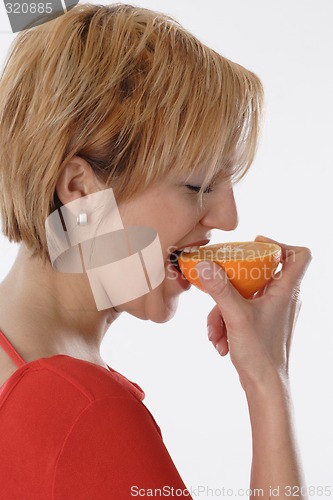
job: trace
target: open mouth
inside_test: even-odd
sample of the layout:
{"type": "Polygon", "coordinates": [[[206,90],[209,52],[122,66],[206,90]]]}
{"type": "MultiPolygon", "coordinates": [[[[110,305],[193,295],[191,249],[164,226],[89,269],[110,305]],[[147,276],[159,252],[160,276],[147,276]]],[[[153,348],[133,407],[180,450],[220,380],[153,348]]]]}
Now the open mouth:
{"type": "Polygon", "coordinates": [[[182,276],[184,276],[179,267],[178,261],[178,257],[182,251],[183,250],[176,250],[170,254],[169,258],[171,263],[182,276]]]}
{"type": "Polygon", "coordinates": [[[182,253],[191,253],[199,251],[201,247],[198,245],[194,245],[196,246],[191,246],[182,248],[178,250],[174,250],[170,255],[169,257],[170,261],[179,273],[186,279],[179,266],[178,261],[178,256],[182,253]]]}

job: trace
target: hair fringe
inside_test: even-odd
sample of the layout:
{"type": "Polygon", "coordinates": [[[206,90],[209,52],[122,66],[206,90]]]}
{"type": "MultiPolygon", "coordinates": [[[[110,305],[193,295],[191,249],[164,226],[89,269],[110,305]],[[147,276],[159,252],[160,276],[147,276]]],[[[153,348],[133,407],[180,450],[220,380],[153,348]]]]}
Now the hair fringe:
{"type": "Polygon", "coordinates": [[[3,233],[11,241],[24,242],[34,255],[48,259],[44,221],[50,213],[61,205],[56,193],[56,183],[65,164],[72,156],[79,155],[87,160],[106,187],[112,187],[118,203],[149,187],[153,182],[177,175],[186,176],[200,171],[206,173],[200,195],[216,176],[237,181],[243,177],[253,161],[260,131],[263,95],[262,85],[256,75],[207,47],[171,17],[158,12],[125,4],[98,5],[82,4],[75,7],[59,18],[19,33],[13,43],[0,80],[0,211],[3,233]]]}

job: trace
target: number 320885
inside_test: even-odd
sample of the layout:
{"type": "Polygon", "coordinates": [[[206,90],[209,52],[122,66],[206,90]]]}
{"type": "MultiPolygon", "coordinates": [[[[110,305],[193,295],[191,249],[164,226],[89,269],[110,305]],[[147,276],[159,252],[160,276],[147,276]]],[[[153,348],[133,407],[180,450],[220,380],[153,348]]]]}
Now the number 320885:
{"type": "Polygon", "coordinates": [[[12,14],[18,13],[19,14],[26,14],[30,13],[33,14],[37,13],[44,14],[44,13],[51,14],[52,12],[52,3],[21,3],[23,4],[17,3],[5,3],[7,13],[12,14]]]}

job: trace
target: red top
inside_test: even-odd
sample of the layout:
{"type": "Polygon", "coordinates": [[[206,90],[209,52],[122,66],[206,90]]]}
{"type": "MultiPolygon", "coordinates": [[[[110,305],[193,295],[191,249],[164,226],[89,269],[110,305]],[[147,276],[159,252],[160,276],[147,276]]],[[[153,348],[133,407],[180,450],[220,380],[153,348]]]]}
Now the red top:
{"type": "Polygon", "coordinates": [[[133,498],[170,497],[182,497],[191,498],[163,442],[160,429],[149,411],[142,401],[145,395],[140,387],[108,366],[108,370],[96,364],[61,354],[26,363],[0,330],[0,345],[19,367],[0,388],[0,500],[113,500],[128,500],[133,498]]]}

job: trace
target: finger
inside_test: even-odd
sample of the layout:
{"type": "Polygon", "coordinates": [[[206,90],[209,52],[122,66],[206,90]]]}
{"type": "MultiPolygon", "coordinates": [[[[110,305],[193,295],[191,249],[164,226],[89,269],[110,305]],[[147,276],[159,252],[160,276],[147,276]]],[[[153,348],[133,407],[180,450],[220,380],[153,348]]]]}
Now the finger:
{"type": "Polygon", "coordinates": [[[254,298],[256,299],[263,296],[265,294],[266,290],[266,285],[264,286],[258,291],[254,294],[254,298]]]}
{"type": "Polygon", "coordinates": [[[208,337],[210,341],[219,353],[219,354],[223,356],[227,354],[229,350],[229,347],[227,339],[227,332],[225,324],[222,318],[220,309],[216,304],[209,314],[207,318],[208,333],[208,337]]]}
{"type": "Polygon", "coordinates": [[[255,241],[271,242],[280,246],[282,251],[281,259],[282,269],[273,276],[273,280],[268,284],[268,289],[274,289],[277,285],[281,290],[281,287],[290,292],[296,288],[299,288],[305,273],[312,259],[312,257],[310,249],[306,247],[292,246],[260,235],[255,238],[255,241]]]}
{"type": "Polygon", "coordinates": [[[248,308],[247,302],[230,283],[223,269],[213,261],[201,261],[196,266],[199,278],[205,291],[210,294],[218,306],[227,329],[232,325],[235,328],[247,325],[248,319],[246,315],[248,308]]]}
{"type": "Polygon", "coordinates": [[[215,305],[207,317],[207,321],[208,337],[211,342],[215,345],[220,339],[223,335],[225,326],[222,318],[220,309],[219,309],[218,305],[215,305]]]}
{"type": "Polygon", "coordinates": [[[218,352],[221,356],[225,356],[229,351],[229,346],[226,335],[225,335],[216,343],[215,347],[218,352]]]}

